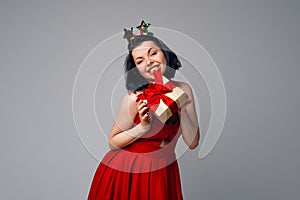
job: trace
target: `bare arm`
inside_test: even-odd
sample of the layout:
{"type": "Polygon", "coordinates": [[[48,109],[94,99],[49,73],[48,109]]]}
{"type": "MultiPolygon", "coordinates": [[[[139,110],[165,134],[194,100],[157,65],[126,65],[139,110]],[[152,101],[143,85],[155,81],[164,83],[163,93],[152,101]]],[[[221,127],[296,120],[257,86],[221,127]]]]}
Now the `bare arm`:
{"type": "Polygon", "coordinates": [[[185,104],[181,109],[181,117],[180,122],[182,131],[182,135],[183,139],[190,149],[195,149],[198,145],[200,137],[200,130],[199,128],[197,115],[196,113],[194,99],[191,87],[188,84],[184,83],[179,83],[179,87],[181,87],[188,96],[188,103],[185,104]]]}
{"type": "Polygon", "coordinates": [[[109,135],[109,147],[113,150],[117,149],[122,148],[132,143],[149,130],[151,125],[150,122],[150,118],[147,112],[147,107],[142,101],[136,102],[136,95],[133,93],[127,93],[123,98],[119,111],[117,115],[111,131],[109,135]],[[141,121],[138,125],[134,126],[134,120],[137,113],[139,113],[141,121]]]}

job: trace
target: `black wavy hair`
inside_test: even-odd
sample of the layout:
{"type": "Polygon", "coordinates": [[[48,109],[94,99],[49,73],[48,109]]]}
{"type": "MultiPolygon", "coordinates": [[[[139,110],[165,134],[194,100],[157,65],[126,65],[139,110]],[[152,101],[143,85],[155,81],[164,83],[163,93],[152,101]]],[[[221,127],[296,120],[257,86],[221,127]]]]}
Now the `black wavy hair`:
{"type": "Polygon", "coordinates": [[[170,79],[174,78],[175,74],[175,70],[178,70],[181,66],[181,64],[176,54],[171,50],[159,39],[153,36],[147,35],[138,35],[137,37],[129,41],[128,46],[129,53],[126,58],[124,64],[125,72],[126,86],[127,90],[133,91],[135,92],[147,87],[148,83],[148,82],[139,72],[134,62],[132,54],[132,50],[143,42],[146,41],[152,41],[161,49],[164,54],[166,61],[166,63],[167,67],[165,73],[163,74],[166,78],[170,79]]]}

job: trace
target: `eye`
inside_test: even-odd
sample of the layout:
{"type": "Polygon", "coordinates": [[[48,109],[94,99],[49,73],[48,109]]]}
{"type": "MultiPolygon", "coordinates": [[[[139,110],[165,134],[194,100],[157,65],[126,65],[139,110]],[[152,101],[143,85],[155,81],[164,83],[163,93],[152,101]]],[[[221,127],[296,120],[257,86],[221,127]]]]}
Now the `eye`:
{"type": "Polygon", "coordinates": [[[156,50],[155,52],[153,52],[149,55],[153,56],[157,54],[156,50]]]}
{"type": "Polygon", "coordinates": [[[139,60],[136,62],[138,65],[142,63],[142,60],[139,60]]]}

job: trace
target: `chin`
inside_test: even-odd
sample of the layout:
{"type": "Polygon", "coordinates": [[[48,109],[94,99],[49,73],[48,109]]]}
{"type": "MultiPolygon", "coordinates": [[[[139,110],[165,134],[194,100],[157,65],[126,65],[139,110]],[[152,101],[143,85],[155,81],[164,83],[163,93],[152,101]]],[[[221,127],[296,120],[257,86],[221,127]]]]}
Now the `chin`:
{"type": "Polygon", "coordinates": [[[161,73],[163,76],[166,71],[166,69],[164,68],[162,70],[161,68],[161,73]]]}

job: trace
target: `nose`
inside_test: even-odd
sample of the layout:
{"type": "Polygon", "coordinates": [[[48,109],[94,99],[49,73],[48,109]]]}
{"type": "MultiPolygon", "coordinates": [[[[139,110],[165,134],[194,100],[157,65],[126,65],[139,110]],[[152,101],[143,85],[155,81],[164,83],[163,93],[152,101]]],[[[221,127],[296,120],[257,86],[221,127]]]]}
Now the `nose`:
{"type": "Polygon", "coordinates": [[[153,60],[149,57],[146,57],[146,62],[147,66],[151,66],[153,64],[153,60]]]}

